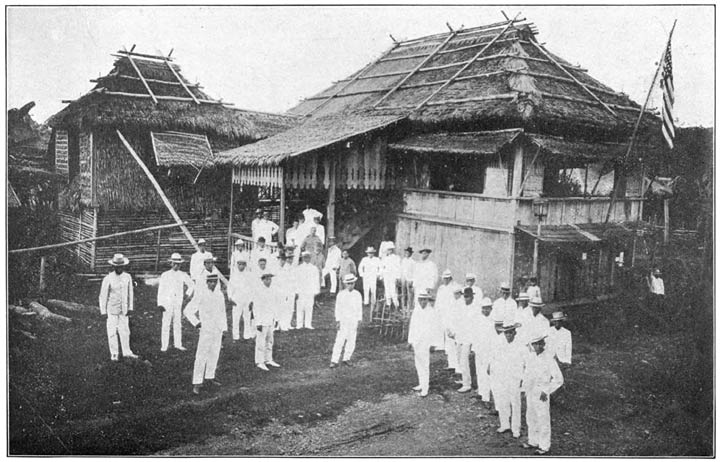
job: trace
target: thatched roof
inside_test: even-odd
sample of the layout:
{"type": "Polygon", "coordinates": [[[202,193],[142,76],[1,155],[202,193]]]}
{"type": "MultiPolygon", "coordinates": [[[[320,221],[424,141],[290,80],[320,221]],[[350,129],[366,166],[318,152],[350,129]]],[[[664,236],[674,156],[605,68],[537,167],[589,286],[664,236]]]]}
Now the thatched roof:
{"type": "Polygon", "coordinates": [[[242,110],[229,107],[220,100],[214,100],[201,90],[201,85],[189,83],[182,75],[181,68],[169,58],[125,52],[119,52],[113,68],[106,76],[93,80],[96,84],[92,90],[70,104],[47,121],[52,128],[61,127],[79,130],[101,126],[115,128],[131,128],[145,130],[194,132],[241,142],[256,140],[271,136],[294,125],[294,118],[289,116],[242,110]]]}
{"type": "MultiPolygon", "coordinates": [[[[374,62],[316,95],[305,100],[287,112],[309,119],[289,133],[283,133],[277,142],[272,139],[226,153],[235,164],[251,164],[276,163],[285,157],[307,152],[312,143],[306,143],[306,137],[315,139],[317,135],[305,135],[306,128],[322,135],[323,140],[339,139],[344,132],[338,128],[344,120],[358,118],[407,118],[413,131],[456,131],[466,129],[494,130],[520,127],[543,133],[559,135],[587,132],[591,141],[607,139],[623,140],[628,138],[641,107],[626,95],[617,92],[593,78],[584,70],[547,51],[536,39],[536,30],[532,24],[509,21],[491,25],[443,33],[397,43],[374,62]]],[[[657,117],[645,115],[644,127],[657,123],[657,117]]]]}
{"type": "Polygon", "coordinates": [[[285,159],[332,145],[358,135],[381,129],[399,121],[403,117],[391,116],[376,116],[353,114],[346,114],[340,117],[331,116],[307,119],[304,123],[270,138],[222,152],[217,155],[218,162],[248,165],[265,165],[276,164],[285,159]]]}
{"type": "Polygon", "coordinates": [[[151,132],[151,138],[156,162],[158,166],[191,166],[199,169],[206,165],[211,165],[213,162],[213,156],[209,142],[205,135],[200,135],[177,132],[151,132]]]}

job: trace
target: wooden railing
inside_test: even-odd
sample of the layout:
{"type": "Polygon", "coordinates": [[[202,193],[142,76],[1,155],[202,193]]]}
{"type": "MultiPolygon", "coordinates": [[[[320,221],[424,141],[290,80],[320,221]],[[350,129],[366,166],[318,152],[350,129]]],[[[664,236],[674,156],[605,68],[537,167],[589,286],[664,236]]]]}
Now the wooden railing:
{"type": "MultiPolygon", "coordinates": [[[[242,240],[242,250],[243,250],[249,253],[254,249],[255,243],[250,235],[248,236],[236,233],[231,233],[233,248],[235,243],[238,239],[242,240]]],[[[278,242],[272,242],[270,243],[266,243],[266,245],[270,250],[270,254],[276,254],[278,251],[278,242]]]]}
{"type": "MultiPolygon", "coordinates": [[[[604,222],[612,199],[608,197],[568,197],[566,198],[546,198],[548,206],[547,215],[542,221],[543,225],[556,225],[590,223],[600,223],[604,222]]],[[[642,202],[642,198],[620,198],[615,201],[609,221],[615,223],[629,221],[636,221],[640,219],[640,206],[642,202]]],[[[532,206],[534,199],[530,198],[520,198],[516,214],[516,220],[525,225],[537,224],[538,220],[533,213],[532,206]]]]}

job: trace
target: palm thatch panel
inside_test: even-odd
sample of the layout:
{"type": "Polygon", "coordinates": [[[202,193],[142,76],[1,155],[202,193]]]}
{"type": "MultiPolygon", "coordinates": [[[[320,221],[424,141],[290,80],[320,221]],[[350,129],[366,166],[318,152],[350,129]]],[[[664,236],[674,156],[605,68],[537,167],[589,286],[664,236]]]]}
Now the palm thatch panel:
{"type": "Polygon", "coordinates": [[[165,132],[159,133],[151,132],[152,144],[156,161],[158,166],[192,166],[197,168],[201,168],[207,164],[213,164],[213,157],[207,137],[204,135],[199,135],[175,132],[165,132]]]}

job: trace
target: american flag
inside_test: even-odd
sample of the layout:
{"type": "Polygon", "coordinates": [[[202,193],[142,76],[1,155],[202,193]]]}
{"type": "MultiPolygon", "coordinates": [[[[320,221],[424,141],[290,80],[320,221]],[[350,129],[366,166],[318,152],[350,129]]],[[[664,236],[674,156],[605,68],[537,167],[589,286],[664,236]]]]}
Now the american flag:
{"type": "Polygon", "coordinates": [[[675,99],[674,94],[673,72],[671,48],[671,41],[668,42],[663,64],[661,86],[663,90],[662,123],[662,133],[671,150],[674,146],[675,128],[673,113],[673,107],[675,99]]]}

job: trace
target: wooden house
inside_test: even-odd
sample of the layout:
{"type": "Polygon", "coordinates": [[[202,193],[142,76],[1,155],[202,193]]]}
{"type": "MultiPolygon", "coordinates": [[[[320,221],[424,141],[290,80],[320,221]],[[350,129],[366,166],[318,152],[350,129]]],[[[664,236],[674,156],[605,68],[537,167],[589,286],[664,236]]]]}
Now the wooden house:
{"type": "MultiPolygon", "coordinates": [[[[501,281],[511,281],[517,292],[523,277],[537,272],[546,301],[565,301],[608,294],[616,283],[617,266],[631,261],[633,226],[642,217],[641,172],[637,161],[621,169],[631,132],[641,110],[639,105],[588,75],[587,71],[556,56],[537,41],[535,25],[522,21],[504,22],[398,42],[370,64],[288,111],[305,118],[298,126],[267,139],[221,153],[222,161],[234,163],[234,182],[242,184],[273,184],[285,190],[326,191],[328,229],[334,229],[342,243],[353,244],[342,232],[350,227],[336,216],[335,201],[341,191],[381,192],[400,206],[392,211],[396,248],[429,246],[441,271],[448,267],[461,281],[469,270],[479,275],[478,284],[493,297],[501,281]],[[612,189],[617,189],[617,201],[610,198],[612,189]]],[[[658,127],[656,116],[645,115],[632,158],[652,156],[652,131],[658,127]]]]}
{"type": "MultiPolygon", "coordinates": [[[[216,166],[213,152],[238,146],[270,136],[291,126],[292,117],[238,109],[208,96],[199,84],[192,84],[183,77],[180,66],[170,57],[119,51],[111,71],[105,76],[92,80],[96,84],[93,89],[67,106],[48,121],[52,129],[49,152],[56,170],[65,176],[66,186],[59,196],[62,241],[67,242],[173,222],[155,189],[119,137],[120,132],[145,163],[193,234],[207,239],[220,260],[226,260],[230,169],[216,166]]],[[[112,240],[104,240],[77,245],[73,249],[80,261],[93,271],[105,271],[113,252],[122,252],[131,259],[134,271],[155,271],[175,250],[187,256],[193,249],[178,230],[164,230],[112,240]]]]}

